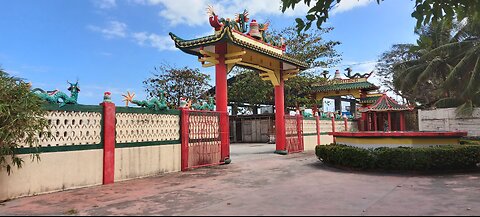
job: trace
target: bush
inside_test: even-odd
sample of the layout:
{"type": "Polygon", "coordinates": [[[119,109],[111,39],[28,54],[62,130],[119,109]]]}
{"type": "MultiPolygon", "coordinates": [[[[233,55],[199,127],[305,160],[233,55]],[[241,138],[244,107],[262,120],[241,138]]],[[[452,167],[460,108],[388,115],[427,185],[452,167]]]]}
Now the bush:
{"type": "Polygon", "coordinates": [[[463,145],[417,148],[409,148],[405,147],[393,148],[386,148],[366,149],[342,145],[330,144],[332,145],[318,145],[316,148],[316,155],[322,162],[333,165],[358,169],[374,169],[404,171],[431,171],[475,169],[480,161],[480,145],[463,145]]]}
{"type": "MultiPolygon", "coordinates": [[[[16,150],[22,142],[26,146],[33,146],[38,142],[37,134],[44,129],[47,125],[42,108],[42,101],[30,91],[30,85],[19,79],[9,75],[0,68],[0,169],[5,168],[9,175],[13,166],[20,168],[22,166],[23,160],[16,155],[16,150]]],[[[34,155],[36,156],[38,160],[38,155],[34,155]]]]}

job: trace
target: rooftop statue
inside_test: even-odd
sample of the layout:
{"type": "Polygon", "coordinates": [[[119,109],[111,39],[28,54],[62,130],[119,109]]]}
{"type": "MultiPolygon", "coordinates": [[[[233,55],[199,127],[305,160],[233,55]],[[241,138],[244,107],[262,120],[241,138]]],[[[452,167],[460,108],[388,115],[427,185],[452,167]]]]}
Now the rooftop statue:
{"type": "Polygon", "coordinates": [[[351,79],[360,78],[369,78],[373,73],[373,71],[369,72],[371,73],[366,73],[362,75],[363,74],[357,73],[356,73],[353,75],[351,75],[352,69],[349,67],[344,70],[347,71],[347,74],[343,74],[347,77],[351,79]]]}
{"type": "Polygon", "coordinates": [[[50,91],[44,91],[43,89],[37,88],[36,88],[31,91],[42,99],[52,104],[61,104],[58,106],[62,107],[66,105],[67,104],[77,104],[78,94],[80,91],[80,89],[78,85],[78,81],[74,84],[67,81],[67,83],[71,86],[67,89],[71,92],[70,96],[58,90],[50,91]]]}
{"type": "Polygon", "coordinates": [[[133,99],[135,95],[134,93],[132,94],[129,92],[127,92],[127,95],[122,95],[124,98],[123,102],[124,100],[126,103],[127,108],[129,103],[130,102],[143,108],[145,108],[157,111],[168,110],[168,108],[164,94],[164,90],[160,90],[159,98],[153,98],[149,100],[141,100],[143,101],[135,100],[133,99]]]}
{"type": "Polygon", "coordinates": [[[208,6],[207,13],[209,17],[209,21],[210,25],[214,28],[216,34],[220,33],[224,27],[228,27],[231,29],[250,37],[256,40],[278,47],[282,48],[282,50],[285,50],[285,43],[283,39],[279,41],[275,40],[271,35],[267,33],[268,27],[269,29],[270,22],[258,23],[254,18],[247,27],[247,25],[250,19],[249,14],[247,10],[245,10],[241,13],[235,14],[235,19],[225,18],[219,18],[215,12],[213,6],[208,6]]]}

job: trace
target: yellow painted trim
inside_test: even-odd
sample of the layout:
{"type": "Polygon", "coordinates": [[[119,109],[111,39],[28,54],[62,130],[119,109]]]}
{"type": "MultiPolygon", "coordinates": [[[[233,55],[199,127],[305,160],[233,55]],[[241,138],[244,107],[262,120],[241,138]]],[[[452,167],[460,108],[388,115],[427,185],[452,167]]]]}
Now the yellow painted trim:
{"type": "Polygon", "coordinates": [[[269,79],[272,83],[274,86],[278,86],[280,83],[280,82],[274,71],[263,67],[258,65],[251,64],[243,62],[239,62],[238,65],[241,65],[257,69],[263,72],[265,72],[260,75],[263,76],[267,75],[269,79]]]}
{"type": "Polygon", "coordinates": [[[238,58],[236,59],[231,59],[225,60],[225,64],[234,64],[242,61],[242,58],[238,58]]]}
{"type": "Polygon", "coordinates": [[[425,144],[432,145],[453,144],[451,145],[459,144],[459,139],[451,138],[423,138],[419,137],[417,138],[413,137],[405,138],[392,137],[378,138],[372,138],[368,137],[364,138],[358,137],[353,137],[349,138],[345,137],[336,137],[337,143],[357,144],[364,145],[403,145],[401,144],[410,145],[420,145],[425,144]]]}
{"type": "Polygon", "coordinates": [[[202,57],[197,60],[200,62],[210,62],[218,64],[220,62],[213,57],[202,57]]]}
{"type": "Polygon", "coordinates": [[[355,98],[360,98],[361,96],[360,90],[354,89],[352,90],[346,90],[336,91],[332,91],[317,93],[315,95],[317,100],[320,100],[326,97],[335,96],[340,96],[351,95],[355,98]]]}
{"type": "Polygon", "coordinates": [[[288,74],[297,74],[299,71],[299,69],[293,69],[289,70],[283,71],[283,73],[288,74]]]}
{"type": "Polygon", "coordinates": [[[244,51],[239,51],[241,52],[236,52],[225,54],[225,58],[235,57],[238,56],[242,56],[246,54],[248,52],[244,51]]]}
{"type": "Polygon", "coordinates": [[[206,68],[209,67],[216,66],[214,65],[218,64],[218,62],[216,63],[210,63],[202,64],[202,67],[206,68]]]}
{"type": "Polygon", "coordinates": [[[204,50],[200,50],[200,53],[204,55],[209,55],[207,56],[218,58],[219,56],[218,54],[204,50]]]}

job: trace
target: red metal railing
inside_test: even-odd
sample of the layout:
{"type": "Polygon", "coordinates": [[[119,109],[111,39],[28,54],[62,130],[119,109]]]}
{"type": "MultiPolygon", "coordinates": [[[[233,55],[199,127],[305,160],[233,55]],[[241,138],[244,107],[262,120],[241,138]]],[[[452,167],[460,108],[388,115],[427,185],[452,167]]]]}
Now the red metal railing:
{"type": "Polygon", "coordinates": [[[288,153],[292,153],[303,152],[304,150],[303,128],[303,118],[300,114],[295,116],[285,116],[286,141],[286,148],[288,152],[288,153]]]}
{"type": "Polygon", "coordinates": [[[222,159],[222,142],[227,142],[229,141],[221,138],[228,135],[222,134],[220,120],[222,115],[224,116],[229,114],[218,112],[206,111],[182,110],[181,130],[182,138],[182,171],[195,168],[207,166],[217,165],[222,163],[224,159],[222,159]]]}

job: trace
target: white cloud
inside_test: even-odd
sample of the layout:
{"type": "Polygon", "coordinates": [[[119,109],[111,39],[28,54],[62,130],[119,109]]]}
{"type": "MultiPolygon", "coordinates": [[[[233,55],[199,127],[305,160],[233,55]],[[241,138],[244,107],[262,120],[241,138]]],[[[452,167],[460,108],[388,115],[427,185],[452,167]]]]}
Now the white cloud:
{"type": "Polygon", "coordinates": [[[176,50],[172,39],[168,36],[163,36],[152,33],[142,32],[137,32],[132,34],[132,37],[137,43],[138,44],[142,46],[148,46],[156,48],[160,51],[167,50],[176,50]]]}
{"type": "Polygon", "coordinates": [[[371,0],[343,0],[339,3],[332,9],[331,14],[334,15],[338,13],[340,13],[348,11],[354,8],[359,7],[365,6],[373,2],[375,2],[371,0]]]}
{"type": "Polygon", "coordinates": [[[104,37],[109,38],[123,38],[127,36],[127,25],[124,23],[116,21],[110,21],[107,27],[102,28],[100,27],[91,25],[87,26],[87,28],[93,31],[102,33],[104,37]]]}
{"type": "MultiPolygon", "coordinates": [[[[206,9],[208,5],[212,5],[219,16],[232,19],[235,13],[239,13],[246,9],[248,10],[251,18],[261,20],[262,17],[272,15],[282,15],[281,8],[281,0],[222,0],[218,1],[208,0],[129,0],[132,3],[155,6],[161,6],[162,8],[159,12],[159,16],[168,20],[169,24],[173,26],[181,24],[186,24],[190,26],[203,25],[207,24],[208,18],[206,14],[206,9]]],[[[288,9],[283,15],[288,16],[304,16],[308,10],[308,7],[302,3],[296,6],[295,10],[288,9]]]]}
{"type": "Polygon", "coordinates": [[[95,6],[101,9],[110,9],[116,7],[116,0],[93,0],[95,6]]]}

